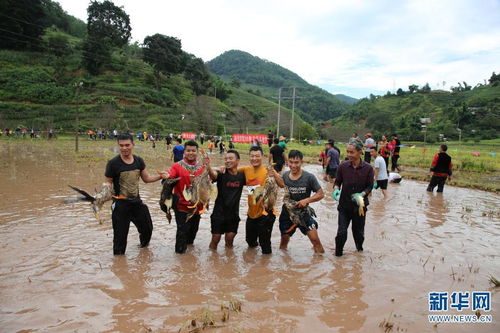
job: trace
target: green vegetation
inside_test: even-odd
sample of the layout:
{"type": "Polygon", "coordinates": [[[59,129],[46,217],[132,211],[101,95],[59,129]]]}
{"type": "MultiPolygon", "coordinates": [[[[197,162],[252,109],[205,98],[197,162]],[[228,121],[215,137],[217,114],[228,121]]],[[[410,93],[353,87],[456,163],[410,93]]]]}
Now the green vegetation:
{"type": "Polygon", "coordinates": [[[427,85],[420,89],[415,85],[411,85],[408,91],[398,90],[397,94],[388,93],[384,96],[376,96],[372,95],[359,101],[347,112],[340,117],[331,121],[330,135],[338,134],[339,130],[351,128],[351,132],[356,130],[359,134],[369,130],[378,137],[396,132],[403,141],[411,140],[416,141],[438,142],[444,138],[453,139],[458,139],[461,131],[461,137],[464,141],[496,138],[500,130],[500,86],[497,80],[497,76],[494,72],[488,84],[481,84],[473,88],[465,83],[461,84],[457,88],[453,87],[452,92],[440,90],[433,90],[427,85]],[[426,134],[422,129],[421,118],[430,118],[431,122],[426,124],[426,134]]]}
{"type": "Polygon", "coordinates": [[[316,121],[327,120],[339,116],[344,112],[349,109],[349,104],[320,88],[309,84],[298,75],[272,62],[261,59],[243,51],[235,50],[225,52],[207,63],[210,70],[223,78],[233,86],[242,88],[256,95],[264,97],[276,102],[278,98],[278,88],[285,87],[289,89],[282,89],[282,97],[288,98],[282,100],[282,104],[290,108],[292,107],[292,91],[288,87],[297,87],[296,91],[297,97],[295,107],[303,119],[311,123],[316,121]]]}
{"type": "MultiPolygon", "coordinates": [[[[219,78],[210,75],[202,60],[182,50],[182,43],[178,38],[156,34],[146,37],[143,46],[128,43],[131,30],[128,14],[110,1],[90,2],[88,24],[66,14],[58,4],[49,0],[28,0],[19,2],[3,1],[1,15],[10,20],[0,20],[3,28],[13,34],[0,34],[2,41],[0,52],[0,128],[25,127],[45,131],[51,128],[59,132],[71,132],[77,128],[75,118],[79,117],[78,130],[83,131],[99,128],[137,131],[142,130],[168,132],[191,131],[212,134],[239,131],[253,133],[263,133],[276,128],[278,104],[235,87],[230,87],[219,78]],[[28,17],[40,16],[40,20],[26,21],[28,17]],[[9,39],[15,39],[15,43],[2,43],[9,39]]],[[[296,114],[294,128],[304,137],[311,138],[316,137],[316,131],[296,114]]],[[[289,110],[283,106],[280,127],[288,133],[291,120],[289,110]]]]}

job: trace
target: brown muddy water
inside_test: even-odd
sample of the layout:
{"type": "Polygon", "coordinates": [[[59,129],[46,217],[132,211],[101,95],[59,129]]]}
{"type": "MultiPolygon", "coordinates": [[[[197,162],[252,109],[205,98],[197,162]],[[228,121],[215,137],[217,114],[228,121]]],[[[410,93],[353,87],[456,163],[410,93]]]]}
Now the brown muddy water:
{"type": "MultiPolygon", "coordinates": [[[[75,155],[68,146],[2,144],[0,167],[0,302],[0,332],[64,332],[71,331],[136,332],[140,331],[171,332],[192,330],[187,324],[202,313],[213,314],[219,332],[382,332],[387,329],[393,332],[500,332],[500,305],[499,288],[494,289],[488,280],[490,274],[500,279],[500,242],[499,196],[492,193],[446,186],[444,195],[427,195],[424,182],[406,181],[389,187],[389,201],[384,201],[380,191],[373,194],[367,215],[365,252],[356,254],[351,233],[342,258],[333,257],[337,223],[336,203],[331,198],[331,186],[322,183],[328,197],[313,206],[318,214],[319,234],[326,250],[325,255],[314,255],[306,237],[298,232],[293,236],[287,252],[278,249],[280,235],[277,221],[273,231],[273,255],[262,257],[260,250],[248,249],[244,239],[244,221],[240,225],[234,249],[226,250],[221,243],[217,252],[207,249],[210,238],[209,212],[203,215],[195,245],[184,255],[174,254],[175,222],[169,225],[158,204],[160,184],[141,184],[141,196],[150,209],[155,227],[149,249],[138,249],[138,233],[132,224],[126,256],[112,256],[112,231],[108,209],[101,224],[95,219],[88,204],[61,205],[61,199],[74,194],[66,187],[69,183],[89,190],[100,185],[106,160],[116,152],[112,144],[96,144],[83,142],[84,153],[75,155]],[[440,324],[436,327],[428,322],[429,309],[428,292],[491,291],[491,312],[493,324],[440,324]],[[221,322],[220,307],[232,300],[241,302],[241,312],[231,311],[229,319],[221,322]],[[390,320],[392,328],[378,327],[385,318],[390,320]]],[[[154,153],[149,145],[138,144],[136,153],[144,158],[150,172],[166,164],[166,159],[158,148],[154,153]]],[[[311,165],[305,168],[320,177],[320,167],[311,165]]],[[[240,216],[245,220],[246,198],[241,203],[240,216]]],[[[219,156],[214,155],[214,165],[222,164],[219,156]]],[[[472,314],[472,309],[464,309],[460,314],[472,314]]],[[[437,314],[459,314],[456,310],[437,314]]]]}

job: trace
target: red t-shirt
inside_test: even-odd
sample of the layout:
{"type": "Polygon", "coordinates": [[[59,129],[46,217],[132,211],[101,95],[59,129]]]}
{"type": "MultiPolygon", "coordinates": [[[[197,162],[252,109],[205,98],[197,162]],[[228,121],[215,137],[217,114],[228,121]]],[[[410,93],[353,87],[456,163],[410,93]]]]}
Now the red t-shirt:
{"type": "MultiPolygon", "coordinates": [[[[202,173],[205,166],[201,162],[197,161],[193,163],[188,162],[185,158],[182,160],[173,164],[170,169],[170,178],[176,178],[180,177],[179,181],[174,188],[173,193],[179,195],[180,197],[178,202],[177,209],[181,211],[190,211],[191,209],[187,207],[193,204],[185,200],[183,193],[184,188],[188,189],[191,185],[191,180],[196,176],[202,173]]],[[[202,210],[203,207],[200,203],[197,208],[198,212],[202,210]]]]}

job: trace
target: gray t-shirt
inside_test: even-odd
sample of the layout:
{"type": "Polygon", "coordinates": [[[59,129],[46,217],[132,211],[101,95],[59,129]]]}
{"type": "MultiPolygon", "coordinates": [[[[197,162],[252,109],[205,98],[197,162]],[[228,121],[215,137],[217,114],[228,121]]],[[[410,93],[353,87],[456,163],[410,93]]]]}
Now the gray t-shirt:
{"type": "Polygon", "coordinates": [[[284,183],[288,187],[290,194],[290,199],[297,201],[310,197],[311,192],[316,192],[320,190],[321,186],[318,181],[316,177],[312,174],[306,171],[302,170],[302,175],[299,179],[295,180],[290,180],[290,171],[286,171],[283,176],[284,183]]]}
{"type": "Polygon", "coordinates": [[[374,139],[370,138],[367,138],[365,141],[365,150],[366,152],[370,152],[371,148],[371,147],[375,147],[376,143],[374,139]]]}
{"type": "Polygon", "coordinates": [[[377,156],[374,163],[374,168],[379,170],[377,181],[380,180],[384,180],[388,179],[387,168],[384,158],[381,156],[377,156]]]}
{"type": "Polygon", "coordinates": [[[338,151],[336,149],[332,148],[330,148],[327,153],[327,157],[330,157],[329,168],[332,169],[336,169],[338,166],[340,162],[339,159],[340,155],[338,151]]]}

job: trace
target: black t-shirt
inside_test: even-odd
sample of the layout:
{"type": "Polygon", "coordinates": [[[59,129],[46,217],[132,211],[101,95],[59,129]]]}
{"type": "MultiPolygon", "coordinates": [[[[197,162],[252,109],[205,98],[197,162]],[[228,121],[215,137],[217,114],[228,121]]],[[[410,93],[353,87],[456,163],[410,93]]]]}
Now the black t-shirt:
{"type": "Polygon", "coordinates": [[[239,204],[242,193],[243,187],[245,184],[245,176],[243,172],[239,172],[235,175],[233,175],[228,172],[222,173],[217,171],[218,176],[216,180],[217,184],[218,194],[215,203],[212,216],[224,217],[227,216],[239,216],[239,204]]]}
{"type": "Polygon", "coordinates": [[[273,157],[273,162],[277,164],[281,164],[281,165],[285,163],[283,155],[284,154],[284,150],[281,146],[277,145],[273,145],[275,146],[271,147],[270,152],[273,157]]]}
{"type": "Polygon", "coordinates": [[[141,171],[145,169],[145,161],[140,157],[133,154],[134,161],[130,164],[126,164],[121,158],[119,155],[108,161],[105,172],[105,176],[113,179],[113,191],[115,196],[124,196],[128,202],[140,202],[141,200],[139,194],[139,180],[141,171]]]}

